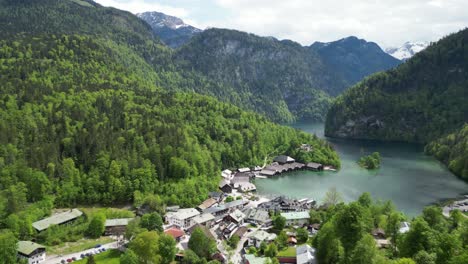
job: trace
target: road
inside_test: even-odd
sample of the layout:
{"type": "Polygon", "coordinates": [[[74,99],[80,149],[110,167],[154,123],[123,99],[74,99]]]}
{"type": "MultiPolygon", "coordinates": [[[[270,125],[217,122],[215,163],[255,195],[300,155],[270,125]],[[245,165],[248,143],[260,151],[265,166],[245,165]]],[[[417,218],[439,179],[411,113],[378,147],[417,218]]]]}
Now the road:
{"type": "Polygon", "coordinates": [[[257,231],[259,229],[257,228],[251,228],[252,231],[245,234],[239,242],[235,251],[234,254],[230,260],[235,264],[240,264],[242,263],[242,259],[241,252],[243,248],[243,246],[248,239],[249,235],[257,231]]]}
{"type": "MultiPolygon", "coordinates": [[[[61,255],[55,255],[47,256],[45,261],[41,263],[46,264],[60,264],[61,260],[65,260],[70,259],[74,257],[78,260],[81,259],[80,256],[82,254],[91,253],[95,251],[96,249],[92,248],[94,249],[90,249],[79,252],[74,253],[60,256],[61,255]]],[[[118,248],[118,243],[117,241],[110,243],[101,245],[103,246],[106,250],[118,248]]]]}

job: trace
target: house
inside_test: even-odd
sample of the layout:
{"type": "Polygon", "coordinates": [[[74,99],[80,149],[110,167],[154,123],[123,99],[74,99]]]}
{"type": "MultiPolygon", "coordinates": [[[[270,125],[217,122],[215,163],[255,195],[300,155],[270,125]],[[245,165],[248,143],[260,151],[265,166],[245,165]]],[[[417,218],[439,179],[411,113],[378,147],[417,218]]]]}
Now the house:
{"type": "Polygon", "coordinates": [[[172,227],[164,231],[164,233],[173,237],[175,241],[179,243],[185,237],[185,233],[184,231],[180,229],[175,227],[172,227]]]}
{"type": "Polygon", "coordinates": [[[166,212],[177,212],[180,208],[181,207],[176,205],[174,206],[167,206],[166,208],[166,212]]]}
{"type": "Polygon", "coordinates": [[[300,212],[293,212],[281,213],[281,216],[285,218],[286,220],[286,225],[289,226],[302,226],[306,225],[309,221],[310,218],[309,213],[310,212],[304,211],[300,212]]]}
{"type": "Polygon", "coordinates": [[[252,168],[252,171],[256,171],[257,172],[262,170],[262,167],[258,166],[254,166],[256,167],[252,168]]]}
{"type": "Polygon", "coordinates": [[[209,228],[212,226],[215,219],[214,215],[210,213],[203,213],[203,214],[196,216],[193,219],[193,223],[205,226],[209,228]]]}
{"type": "Polygon", "coordinates": [[[32,223],[32,226],[39,232],[40,232],[47,229],[48,228],[52,225],[61,225],[69,223],[75,220],[84,214],[79,210],[77,209],[70,209],[72,210],[68,210],[65,212],[59,213],[43,219],[39,221],[32,223]]]}
{"type": "Polygon", "coordinates": [[[222,230],[225,238],[228,239],[230,238],[233,233],[238,227],[239,226],[235,223],[232,222],[222,230]]]}
{"type": "Polygon", "coordinates": [[[292,163],[296,160],[288,156],[284,155],[280,155],[280,156],[275,157],[273,161],[276,162],[278,162],[280,164],[292,163]]]}
{"type": "Polygon", "coordinates": [[[309,162],[309,164],[308,162],[306,166],[307,168],[308,169],[314,171],[321,171],[325,168],[324,167],[323,165],[319,163],[309,162]]]}
{"type": "Polygon", "coordinates": [[[386,237],[385,231],[381,228],[377,228],[372,230],[372,234],[375,239],[385,239],[386,237]]]}
{"type": "Polygon", "coordinates": [[[225,180],[221,180],[218,186],[220,190],[224,192],[225,193],[231,193],[233,189],[229,182],[225,180]]]}
{"type": "Polygon", "coordinates": [[[193,208],[186,208],[184,209],[180,209],[176,212],[168,212],[166,215],[166,222],[171,225],[174,225],[180,228],[184,229],[188,228],[193,225],[193,218],[201,213],[197,210],[193,208]]]}
{"type": "Polygon", "coordinates": [[[405,233],[409,231],[410,229],[410,223],[406,222],[401,222],[400,225],[399,233],[405,233]]]}
{"type": "Polygon", "coordinates": [[[253,246],[259,248],[261,243],[263,242],[267,243],[267,244],[272,242],[276,239],[277,235],[273,233],[269,233],[265,231],[261,230],[259,230],[249,235],[248,244],[249,246],[253,246]]]}
{"type": "Polygon", "coordinates": [[[260,175],[267,176],[267,177],[271,177],[276,175],[280,173],[279,172],[275,170],[266,169],[262,169],[260,172],[260,175]]]}
{"type": "Polygon", "coordinates": [[[230,213],[237,209],[242,209],[247,203],[248,205],[248,201],[244,200],[240,199],[242,200],[237,200],[223,204],[220,204],[216,206],[214,206],[203,211],[203,213],[210,213],[214,215],[216,219],[219,219],[224,217],[225,215],[230,213]]]}
{"type": "Polygon", "coordinates": [[[224,195],[222,192],[210,192],[209,195],[209,197],[215,199],[218,203],[223,199],[224,195]]]}
{"type": "Polygon", "coordinates": [[[243,257],[243,264],[263,264],[267,263],[268,259],[269,258],[263,257],[256,257],[255,255],[251,254],[245,254],[243,257]]]}
{"type": "Polygon", "coordinates": [[[239,182],[234,184],[234,188],[238,190],[240,192],[246,193],[248,192],[252,192],[256,191],[256,186],[253,184],[249,182],[239,182]]]}
{"type": "Polygon", "coordinates": [[[219,202],[215,199],[213,198],[209,198],[206,200],[196,208],[200,211],[202,211],[213,206],[217,204],[219,202]]]}
{"type": "Polygon", "coordinates": [[[315,248],[313,248],[306,244],[295,247],[297,248],[296,249],[296,263],[299,264],[315,264],[317,263],[316,256],[316,252],[315,248]]]}
{"type": "Polygon", "coordinates": [[[233,178],[232,177],[231,183],[235,184],[237,183],[246,182],[248,183],[252,177],[254,177],[253,173],[249,172],[245,172],[243,173],[236,173],[233,178]]]}
{"type": "Polygon", "coordinates": [[[29,264],[36,264],[45,261],[46,257],[46,250],[45,246],[40,245],[31,241],[19,241],[17,244],[18,259],[27,259],[28,263],[29,264]]]}
{"type": "Polygon", "coordinates": [[[119,219],[107,219],[105,223],[105,235],[108,236],[115,235],[120,236],[124,234],[126,230],[126,228],[129,222],[135,218],[121,218],[119,219]]]}
{"type": "Polygon", "coordinates": [[[259,210],[254,208],[250,208],[243,211],[246,216],[245,221],[252,224],[260,226],[264,225],[265,226],[270,226],[272,222],[268,212],[264,210],[259,210]]]}
{"type": "Polygon", "coordinates": [[[223,170],[221,174],[222,177],[227,180],[231,180],[233,175],[233,172],[231,170],[227,169],[225,170],[223,170]]]}
{"type": "Polygon", "coordinates": [[[225,221],[234,223],[237,225],[242,225],[244,222],[245,216],[246,218],[245,214],[240,211],[241,210],[236,209],[236,210],[224,218],[225,221]]]}
{"type": "Polygon", "coordinates": [[[251,168],[246,168],[248,167],[244,168],[239,168],[238,171],[240,173],[244,173],[252,171],[249,169],[251,168]]]}
{"type": "Polygon", "coordinates": [[[289,199],[283,196],[279,196],[267,202],[262,203],[258,205],[258,208],[262,210],[280,212],[289,212],[304,211],[308,211],[314,207],[315,203],[315,201],[309,199],[305,202],[300,202],[297,200],[293,199],[289,199]]]}

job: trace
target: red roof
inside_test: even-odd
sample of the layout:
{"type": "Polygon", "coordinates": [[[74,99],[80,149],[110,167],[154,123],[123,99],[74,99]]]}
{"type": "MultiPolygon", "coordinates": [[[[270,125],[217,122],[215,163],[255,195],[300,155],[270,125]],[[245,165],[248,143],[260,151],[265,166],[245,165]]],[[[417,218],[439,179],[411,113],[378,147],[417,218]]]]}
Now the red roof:
{"type": "Polygon", "coordinates": [[[185,235],[184,231],[181,230],[177,228],[173,227],[170,228],[164,231],[164,233],[171,236],[175,239],[179,238],[185,235]]]}

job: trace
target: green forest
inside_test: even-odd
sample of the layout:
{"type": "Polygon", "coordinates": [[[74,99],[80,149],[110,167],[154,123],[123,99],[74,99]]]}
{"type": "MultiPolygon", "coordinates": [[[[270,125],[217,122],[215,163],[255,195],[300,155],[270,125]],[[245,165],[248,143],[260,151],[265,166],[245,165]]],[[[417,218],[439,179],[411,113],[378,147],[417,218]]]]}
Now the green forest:
{"type": "MultiPolygon", "coordinates": [[[[459,130],[468,120],[467,88],[468,84],[468,28],[443,38],[395,69],[373,75],[351,88],[335,100],[327,115],[325,131],[327,136],[335,137],[369,139],[412,142],[425,144],[459,130]]],[[[454,162],[452,171],[461,176],[464,165],[459,162],[454,162]]],[[[453,151],[450,160],[465,160],[462,151],[453,151]]],[[[434,155],[440,159],[442,155],[434,155]]],[[[435,154],[433,150],[427,153],[435,154]]]]}

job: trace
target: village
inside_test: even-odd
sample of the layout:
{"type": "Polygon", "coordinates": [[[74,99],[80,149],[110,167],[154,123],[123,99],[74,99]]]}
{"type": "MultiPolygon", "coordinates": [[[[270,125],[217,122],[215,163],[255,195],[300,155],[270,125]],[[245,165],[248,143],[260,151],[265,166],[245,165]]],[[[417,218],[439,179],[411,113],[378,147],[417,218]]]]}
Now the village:
{"type": "MultiPolygon", "coordinates": [[[[311,221],[310,211],[319,209],[317,202],[311,198],[294,199],[282,196],[276,197],[270,199],[256,195],[256,187],[251,181],[256,177],[269,177],[285,172],[303,169],[318,171],[325,169],[323,165],[316,163],[302,164],[287,156],[279,156],[274,159],[273,163],[263,168],[257,167],[222,171],[219,191],[210,193],[209,198],[195,208],[181,208],[177,206],[167,207],[164,217],[163,233],[173,237],[177,244],[176,260],[183,260],[192,233],[197,229],[202,230],[206,237],[216,242],[217,252],[210,257],[222,263],[247,264],[263,264],[267,259],[265,248],[279,239],[285,239],[286,247],[277,253],[276,258],[281,263],[311,264],[316,263],[316,249],[306,242],[320,230],[320,223],[311,221]],[[235,236],[237,240],[236,246],[229,245],[235,236]],[[278,227],[277,222],[278,217],[283,221],[282,227],[278,227]]],[[[106,219],[104,235],[114,238],[113,242],[63,256],[62,255],[47,257],[45,247],[30,241],[19,241],[18,246],[18,253],[21,258],[28,259],[29,264],[45,263],[50,264],[71,262],[112,249],[124,251],[128,242],[123,235],[132,218],[106,219]]],[[[32,225],[37,232],[41,232],[53,225],[65,225],[79,219],[84,214],[78,209],[71,209],[33,223],[32,225]]],[[[382,248],[390,247],[390,243],[382,229],[376,229],[372,233],[378,246],[382,248]]],[[[403,222],[400,229],[401,234],[409,231],[409,223],[403,222]]],[[[139,207],[135,214],[140,216],[145,213],[139,207]]]]}

